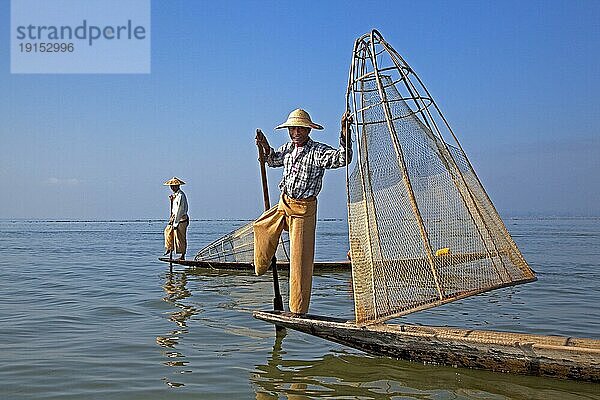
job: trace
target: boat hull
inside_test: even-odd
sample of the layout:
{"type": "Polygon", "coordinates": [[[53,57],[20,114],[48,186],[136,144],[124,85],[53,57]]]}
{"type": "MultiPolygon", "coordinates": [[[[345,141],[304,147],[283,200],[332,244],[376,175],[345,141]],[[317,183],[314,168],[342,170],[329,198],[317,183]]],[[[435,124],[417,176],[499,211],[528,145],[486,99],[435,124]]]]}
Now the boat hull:
{"type": "MultiPolygon", "coordinates": [[[[234,271],[249,271],[254,272],[254,266],[252,263],[230,262],[201,261],[191,260],[171,260],[166,257],[160,257],[159,260],[168,263],[190,267],[208,269],[234,271]]],[[[333,261],[329,262],[317,261],[314,264],[314,271],[351,271],[351,265],[350,261],[333,261]]],[[[289,270],[289,262],[278,262],[277,264],[278,270],[289,270]]]]}
{"type": "Polygon", "coordinates": [[[367,352],[366,353],[425,363],[489,370],[499,372],[551,377],[596,382],[600,382],[600,340],[571,338],[558,336],[548,336],[442,327],[383,324],[360,326],[352,321],[309,315],[299,317],[286,312],[256,311],[254,317],[277,325],[296,330],[367,352]]]}

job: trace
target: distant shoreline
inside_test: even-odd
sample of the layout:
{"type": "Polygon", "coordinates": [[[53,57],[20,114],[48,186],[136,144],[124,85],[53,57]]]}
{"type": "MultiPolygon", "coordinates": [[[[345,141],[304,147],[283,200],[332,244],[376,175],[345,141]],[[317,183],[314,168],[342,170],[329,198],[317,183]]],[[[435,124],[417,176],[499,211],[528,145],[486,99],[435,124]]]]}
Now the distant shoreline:
{"type": "MultiPolygon", "coordinates": [[[[154,218],[144,219],[36,219],[14,218],[0,218],[0,222],[53,223],[151,223],[166,222],[164,218],[158,219],[154,218]]],[[[528,216],[511,216],[501,217],[505,221],[528,220],[551,220],[588,219],[595,220],[600,219],[600,215],[580,216],[565,216],[543,215],[530,215],[528,216]]],[[[254,219],[240,219],[217,218],[213,219],[191,219],[192,222],[249,222],[254,219]]],[[[346,221],[346,218],[319,218],[318,221],[330,222],[341,221],[346,221]]]]}

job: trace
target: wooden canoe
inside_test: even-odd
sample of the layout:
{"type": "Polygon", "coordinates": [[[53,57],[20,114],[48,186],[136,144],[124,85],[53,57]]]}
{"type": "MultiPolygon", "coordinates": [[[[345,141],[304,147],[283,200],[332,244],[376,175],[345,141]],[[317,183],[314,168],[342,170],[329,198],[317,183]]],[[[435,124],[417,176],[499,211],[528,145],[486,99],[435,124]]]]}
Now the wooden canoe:
{"type": "Polygon", "coordinates": [[[489,370],[493,371],[596,382],[600,382],[600,340],[553,336],[548,336],[444,327],[422,326],[398,324],[381,324],[360,326],[351,321],[312,315],[296,316],[287,312],[263,311],[254,311],[254,317],[277,325],[296,330],[338,343],[372,354],[419,362],[489,370]]]}
{"type": "MultiPolygon", "coordinates": [[[[230,262],[201,261],[191,260],[184,260],[182,261],[173,259],[171,263],[179,265],[196,268],[220,270],[237,271],[249,271],[254,272],[254,265],[250,263],[230,262]]],[[[315,261],[314,266],[315,272],[322,271],[351,271],[351,265],[350,261],[333,261],[329,262],[319,261],[315,261]]],[[[278,262],[277,266],[279,270],[289,270],[289,262],[278,262]]],[[[168,263],[172,260],[166,257],[160,257],[159,260],[168,263]]]]}

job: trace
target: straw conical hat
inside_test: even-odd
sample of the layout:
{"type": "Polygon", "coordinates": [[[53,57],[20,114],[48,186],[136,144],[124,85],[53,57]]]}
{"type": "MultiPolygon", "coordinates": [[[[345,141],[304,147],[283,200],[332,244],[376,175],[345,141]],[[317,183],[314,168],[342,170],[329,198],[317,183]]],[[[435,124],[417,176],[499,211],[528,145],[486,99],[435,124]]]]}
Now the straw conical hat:
{"type": "Polygon", "coordinates": [[[176,177],[171,178],[173,179],[168,180],[163,184],[166,185],[171,186],[174,185],[184,185],[185,183],[185,182],[176,177]]]}
{"type": "Polygon", "coordinates": [[[275,128],[276,129],[280,129],[288,127],[306,127],[321,130],[324,128],[322,126],[313,122],[312,121],[309,114],[304,110],[300,109],[296,109],[290,113],[286,121],[275,128]]]}

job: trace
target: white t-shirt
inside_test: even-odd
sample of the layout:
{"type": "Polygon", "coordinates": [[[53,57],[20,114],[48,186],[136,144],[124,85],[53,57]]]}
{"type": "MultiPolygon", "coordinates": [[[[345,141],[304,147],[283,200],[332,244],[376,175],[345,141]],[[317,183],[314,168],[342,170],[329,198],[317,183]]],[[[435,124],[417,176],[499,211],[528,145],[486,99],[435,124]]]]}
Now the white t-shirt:
{"type": "Polygon", "coordinates": [[[174,198],[172,204],[171,213],[175,216],[173,226],[175,228],[177,227],[182,217],[188,213],[188,205],[186,196],[182,190],[178,190],[178,191],[174,193],[174,198]]]}

